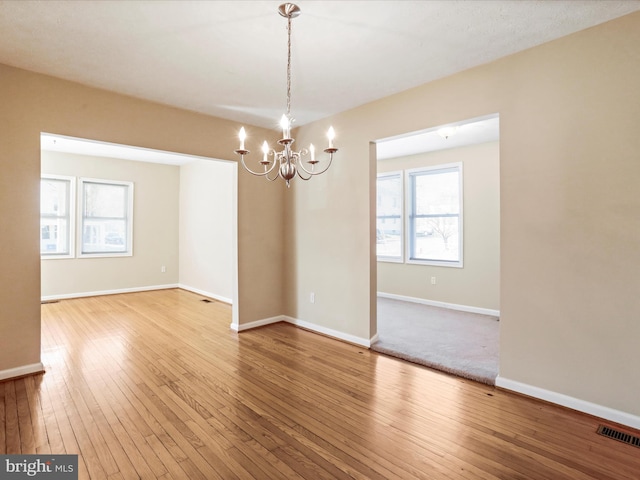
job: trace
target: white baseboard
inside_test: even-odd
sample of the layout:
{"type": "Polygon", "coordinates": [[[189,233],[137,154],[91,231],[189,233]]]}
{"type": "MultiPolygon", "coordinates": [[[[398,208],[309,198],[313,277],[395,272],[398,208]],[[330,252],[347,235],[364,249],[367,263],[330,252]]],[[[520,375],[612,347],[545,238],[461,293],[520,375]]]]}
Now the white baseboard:
{"type": "Polygon", "coordinates": [[[19,367],[4,370],[0,371],[0,381],[32,374],[37,373],[44,372],[44,367],[42,363],[38,361],[38,363],[26,365],[19,367]]]}
{"type": "Polygon", "coordinates": [[[467,312],[495,316],[500,316],[500,311],[498,310],[489,309],[478,307],[455,304],[418,298],[382,292],[377,292],[378,297],[386,298],[421,304],[467,312]]]}
{"type": "Polygon", "coordinates": [[[340,340],[368,348],[377,340],[377,334],[370,339],[358,337],[335,330],[320,326],[312,323],[287,316],[281,315],[251,322],[241,325],[231,324],[230,328],[235,331],[239,332],[283,321],[305,329],[331,337],[340,340]]]}
{"type": "Polygon", "coordinates": [[[240,325],[233,323],[230,326],[231,329],[237,332],[239,332],[271,324],[286,320],[284,316],[276,316],[267,318],[247,323],[240,325]]]}
{"type": "Polygon", "coordinates": [[[354,344],[367,348],[371,347],[371,340],[355,336],[314,324],[309,322],[286,316],[285,315],[284,320],[292,324],[308,330],[354,344]]]}
{"type": "Polygon", "coordinates": [[[636,429],[640,429],[640,416],[638,416],[569,396],[498,376],[495,383],[497,387],[515,392],[546,401],[588,414],[636,429]]]}
{"type": "Polygon", "coordinates": [[[182,284],[178,284],[178,288],[180,288],[197,294],[217,300],[231,305],[233,304],[233,300],[229,298],[209,292],[193,287],[186,285],[182,284]]]}
{"type": "Polygon", "coordinates": [[[44,301],[60,300],[78,298],[97,296],[120,294],[167,289],[178,288],[179,284],[168,284],[166,285],[161,285],[136,287],[121,289],[108,290],[89,292],[81,292],[69,294],[64,294],[44,296],[41,297],[41,301],[46,302],[44,301]]]}

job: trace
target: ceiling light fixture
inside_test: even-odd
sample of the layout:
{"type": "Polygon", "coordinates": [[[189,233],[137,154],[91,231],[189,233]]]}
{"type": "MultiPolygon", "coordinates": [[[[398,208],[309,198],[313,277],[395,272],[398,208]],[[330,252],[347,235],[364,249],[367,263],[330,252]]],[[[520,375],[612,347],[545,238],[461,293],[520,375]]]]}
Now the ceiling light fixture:
{"type": "Polygon", "coordinates": [[[308,180],[313,176],[326,172],[331,165],[333,155],[338,149],[333,146],[333,140],[336,134],[331,126],[328,131],[328,147],[323,150],[330,156],[327,165],[322,170],[316,171],[315,167],[320,161],[316,159],[314,145],[310,144],[309,149],[303,148],[299,151],[292,150],[292,145],[295,141],[291,136],[291,125],[294,121],[290,114],[291,94],[291,29],[292,19],[300,15],[300,9],[296,4],[286,3],[279,6],[279,14],[287,19],[287,32],[288,36],[287,51],[287,71],[286,112],[281,118],[280,123],[283,133],[283,138],[277,141],[282,146],[283,150],[279,152],[269,148],[266,139],[262,145],[263,159],[259,162],[264,167],[264,172],[256,172],[247,167],[243,158],[251,152],[245,148],[245,141],[247,137],[244,127],[241,128],[239,133],[240,145],[234,152],[241,156],[241,162],[245,169],[253,175],[266,177],[268,181],[273,181],[280,177],[286,182],[287,187],[290,187],[290,181],[297,175],[304,180],[308,180]],[[309,169],[305,168],[301,158],[310,154],[310,158],[306,162],[311,165],[309,169]],[[278,166],[277,172],[272,177],[268,176],[274,169],[278,166]],[[268,159],[273,156],[273,160],[268,159]]]}
{"type": "Polygon", "coordinates": [[[438,136],[439,134],[442,138],[447,139],[452,136],[456,134],[458,129],[458,126],[446,126],[448,127],[443,127],[437,130],[438,136]]]}

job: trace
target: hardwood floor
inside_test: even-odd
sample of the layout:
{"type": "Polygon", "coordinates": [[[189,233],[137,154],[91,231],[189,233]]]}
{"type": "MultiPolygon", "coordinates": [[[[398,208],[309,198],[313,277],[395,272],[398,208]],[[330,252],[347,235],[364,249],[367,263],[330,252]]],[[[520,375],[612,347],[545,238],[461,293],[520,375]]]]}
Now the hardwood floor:
{"type": "Polygon", "coordinates": [[[42,306],[43,358],[47,373],[0,383],[0,453],[78,453],[80,479],[261,479],[284,478],[329,479],[640,479],[640,449],[595,434],[598,419],[454,377],[309,332],[283,323],[235,334],[229,329],[231,308],[219,302],[203,303],[200,296],[179,289],[61,301],[42,306]]]}

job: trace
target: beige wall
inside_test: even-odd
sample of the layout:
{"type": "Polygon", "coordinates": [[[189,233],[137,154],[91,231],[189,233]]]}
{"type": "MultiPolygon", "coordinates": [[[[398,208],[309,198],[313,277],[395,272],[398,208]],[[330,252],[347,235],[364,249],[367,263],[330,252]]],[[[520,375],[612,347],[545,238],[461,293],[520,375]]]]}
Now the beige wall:
{"type": "Polygon", "coordinates": [[[463,163],[463,233],[464,237],[463,252],[463,268],[400,263],[378,262],[377,288],[379,292],[484,309],[499,310],[500,207],[499,184],[499,141],[379,161],[377,165],[380,173],[459,162],[463,163]],[[436,277],[436,284],[432,285],[430,281],[431,277],[436,277]]]}
{"type": "Polygon", "coordinates": [[[500,60],[343,113],[301,128],[296,140],[303,144],[322,137],[329,123],[337,129],[336,144],[340,149],[329,173],[306,184],[294,184],[287,206],[288,248],[292,255],[287,264],[285,288],[292,293],[285,306],[290,316],[366,338],[376,333],[370,325],[372,287],[376,281],[373,234],[375,209],[371,209],[371,185],[376,173],[375,158],[370,153],[370,141],[498,112],[500,116],[501,278],[501,377],[636,416],[640,415],[639,347],[640,329],[640,276],[637,271],[640,260],[640,195],[636,194],[640,178],[640,114],[640,57],[640,14],[636,13],[500,60]],[[315,305],[308,302],[309,290],[318,292],[315,305]]]}
{"type": "MultiPolygon", "coordinates": [[[[370,206],[375,204],[375,183],[376,167],[375,160],[368,162],[369,139],[360,136],[361,143],[351,136],[348,115],[331,119],[338,136],[335,143],[339,150],[330,169],[326,173],[307,182],[295,182],[287,193],[286,212],[286,236],[288,257],[285,289],[288,293],[286,300],[288,316],[365,341],[371,338],[370,318],[375,312],[375,305],[369,301],[377,295],[369,277],[375,258],[370,259],[371,241],[375,245],[375,237],[370,238],[369,225],[370,206]],[[315,303],[310,302],[310,292],[315,293],[315,303]]],[[[305,145],[312,143],[321,147],[330,123],[318,122],[296,131],[296,142],[305,145]]],[[[357,123],[361,119],[356,115],[352,120],[357,123]]]]}
{"type": "Polygon", "coordinates": [[[109,180],[130,181],[134,182],[133,256],[122,257],[57,259],[43,259],[41,267],[42,288],[41,292],[42,298],[71,296],[69,295],[178,284],[178,216],[179,166],[174,166],[101,157],[42,151],[42,173],[109,180]],[[166,273],[160,272],[163,264],[166,268],[166,273]]]}
{"type": "Polygon", "coordinates": [[[226,301],[232,302],[234,294],[235,270],[236,257],[234,244],[237,230],[235,205],[237,165],[233,163],[202,160],[196,160],[180,167],[179,274],[179,282],[181,286],[226,301]]]}
{"type": "MultiPolygon", "coordinates": [[[[239,125],[228,121],[156,104],[5,66],[0,65],[0,215],[3,219],[3,240],[0,244],[0,260],[3,266],[0,284],[0,372],[38,363],[40,359],[40,286],[39,220],[40,133],[44,132],[195,155],[237,161],[232,149],[237,148],[237,133],[239,125]]],[[[283,219],[281,208],[284,191],[263,180],[241,173],[238,178],[238,270],[239,324],[277,315],[283,312],[282,275],[283,248],[282,243],[283,219]]],[[[260,128],[248,127],[250,138],[266,138],[272,142],[278,134],[260,128]]]]}

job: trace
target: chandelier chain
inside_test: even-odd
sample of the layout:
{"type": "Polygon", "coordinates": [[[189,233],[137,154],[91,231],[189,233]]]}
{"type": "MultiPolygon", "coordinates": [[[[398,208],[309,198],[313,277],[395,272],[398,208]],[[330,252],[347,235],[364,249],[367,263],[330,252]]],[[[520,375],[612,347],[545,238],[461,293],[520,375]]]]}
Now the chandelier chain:
{"type": "Polygon", "coordinates": [[[287,72],[287,104],[286,111],[287,117],[290,117],[291,103],[291,37],[292,23],[291,16],[288,16],[287,33],[288,31],[288,41],[287,72]]]}

